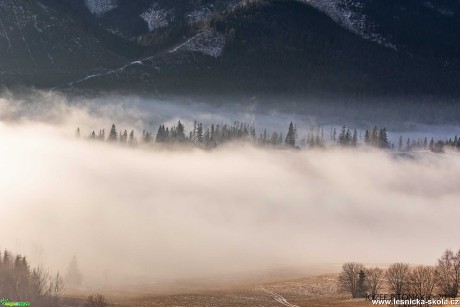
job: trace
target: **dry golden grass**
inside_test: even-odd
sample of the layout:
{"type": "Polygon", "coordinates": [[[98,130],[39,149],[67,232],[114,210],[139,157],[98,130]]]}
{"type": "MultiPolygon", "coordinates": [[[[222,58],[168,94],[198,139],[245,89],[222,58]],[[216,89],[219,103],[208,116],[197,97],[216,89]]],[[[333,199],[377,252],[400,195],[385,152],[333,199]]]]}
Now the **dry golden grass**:
{"type": "MultiPolygon", "coordinates": [[[[143,307],[164,306],[238,306],[246,307],[261,306],[339,306],[352,307],[368,306],[372,305],[362,299],[351,299],[349,295],[337,293],[337,274],[322,275],[292,280],[270,282],[261,284],[249,281],[238,284],[231,283],[229,284],[211,285],[187,283],[175,284],[168,289],[164,288],[151,289],[151,294],[148,293],[148,289],[126,289],[122,292],[115,290],[101,291],[107,298],[111,305],[120,307],[129,306],[143,307]]],[[[84,297],[83,293],[73,292],[74,306],[80,306],[84,297]]]]}

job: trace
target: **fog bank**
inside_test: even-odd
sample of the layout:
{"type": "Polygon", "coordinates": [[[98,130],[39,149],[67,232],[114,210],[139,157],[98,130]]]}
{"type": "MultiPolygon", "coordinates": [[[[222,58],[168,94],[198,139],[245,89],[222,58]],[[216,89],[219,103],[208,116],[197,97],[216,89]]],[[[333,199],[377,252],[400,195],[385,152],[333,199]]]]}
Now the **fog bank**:
{"type": "Polygon", "coordinates": [[[460,157],[459,153],[433,154],[427,153],[414,160],[396,159],[383,151],[334,149],[297,151],[269,150],[238,144],[229,145],[210,152],[197,149],[182,150],[164,150],[156,148],[131,148],[73,138],[74,127],[109,128],[114,113],[125,127],[138,127],[144,124],[143,115],[124,107],[96,112],[87,107],[57,103],[50,113],[40,111],[34,112],[5,98],[0,103],[0,208],[2,215],[1,247],[30,255],[33,261],[64,271],[72,256],[76,254],[87,283],[102,282],[107,275],[114,283],[139,277],[145,279],[200,277],[265,270],[280,267],[303,267],[314,264],[353,261],[372,263],[403,261],[432,264],[444,249],[460,247],[456,216],[460,213],[460,157]]]}

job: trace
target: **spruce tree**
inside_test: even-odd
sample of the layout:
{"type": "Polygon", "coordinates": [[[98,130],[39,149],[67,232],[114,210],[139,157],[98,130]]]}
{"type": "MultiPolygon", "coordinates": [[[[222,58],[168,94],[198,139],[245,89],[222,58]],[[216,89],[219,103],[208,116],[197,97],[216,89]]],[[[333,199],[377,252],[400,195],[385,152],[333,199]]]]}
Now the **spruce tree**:
{"type": "Polygon", "coordinates": [[[134,144],[135,142],[134,130],[132,130],[129,135],[129,144],[134,144]]]}
{"type": "Polygon", "coordinates": [[[338,140],[339,144],[341,145],[345,145],[346,143],[347,135],[347,131],[345,126],[343,126],[339,135],[338,140]]]}
{"type": "Polygon", "coordinates": [[[120,139],[119,137],[120,142],[125,143],[127,142],[128,138],[128,134],[126,128],[123,132],[122,134],[120,131],[120,139]]]}
{"type": "Polygon", "coordinates": [[[203,135],[203,130],[202,123],[200,123],[197,125],[196,134],[196,139],[197,143],[203,143],[204,140],[203,135]]]}
{"type": "Polygon", "coordinates": [[[374,146],[379,146],[379,135],[377,126],[374,126],[374,127],[370,136],[370,143],[374,146]]]}
{"type": "Polygon", "coordinates": [[[196,143],[197,141],[197,122],[195,119],[194,123],[193,132],[192,130],[190,138],[193,143],[196,143]]]}
{"type": "Polygon", "coordinates": [[[386,128],[384,128],[380,130],[379,135],[379,147],[382,148],[390,148],[390,146],[389,142],[386,128]]]}
{"type": "Polygon", "coordinates": [[[370,141],[370,139],[369,130],[366,130],[365,133],[364,141],[366,145],[369,145],[370,141]]]}
{"type": "Polygon", "coordinates": [[[77,287],[81,286],[83,279],[82,275],[79,270],[78,264],[76,256],[73,256],[73,257],[68,267],[67,273],[65,277],[65,281],[67,285],[73,287],[77,287]]]}
{"type": "Polygon", "coordinates": [[[104,141],[105,139],[105,129],[101,129],[99,132],[98,138],[100,141],[104,141]]]}
{"type": "Polygon", "coordinates": [[[186,138],[185,135],[185,128],[183,124],[179,121],[176,130],[176,140],[179,142],[184,142],[186,138]]]}
{"type": "Polygon", "coordinates": [[[109,136],[109,141],[117,141],[118,137],[117,132],[115,125],[116,124],[113,124],[110,131],[109,136]]]}
{"type": "Polygon", "coordinates": [[[352,145],[356,147],[358,142],[357,134],[357,130],[355,129],[354,129],[352,141],[352,145]]]}
{"type": "Polygon", "coordinates": [[[345,145],[351,145],[349,144],[353,141],[352,140],[351,134],[349,129],[347,129],[345,137],[345,145]]]}
{"type": "Polygon", "coordinates": [[[286,145],[291,147],[295,147],[296,143],[296,133],[292,121],[289,126],[288,132],[286,137],[285,142],[286,145]]]}

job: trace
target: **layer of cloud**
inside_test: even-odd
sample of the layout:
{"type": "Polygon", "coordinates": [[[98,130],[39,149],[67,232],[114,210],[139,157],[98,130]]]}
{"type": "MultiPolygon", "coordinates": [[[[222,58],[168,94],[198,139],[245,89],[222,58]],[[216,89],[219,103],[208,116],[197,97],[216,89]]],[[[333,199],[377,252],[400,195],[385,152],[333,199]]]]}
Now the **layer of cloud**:
{"type": "Polygon", "coordinates": [[[458,248],[460,231],[455,218],[460,212],[460,156],[456,152],[439,155],[426,153],[413,160],[396,159],[387,153],[367,150],[337,150],[300,151],[268,150],[242,145],[229,145],[210,152],[200,150],[174,151],[151,148],[129,148],[72,138],[74,126],[107,127],[115,118],[127,126],[139,127],[145,123],[145,115],[122,104],[101,107],[63,103],[55,96],[47,113],[44,105],[24,107],[24,103],[7,98],[0,101],[0,207],[2,214],[1,246],[28,254],[36,261],[63,271],[73,254],[77,255],[89,285],[92,280],[99,281],[108,274],[113,281],[215,276],[224,274],[261,271],[278,267],[296,267],[353,260],[374,263],[405,261],[413,263],[433,263],[445,247],[458,248]]]}

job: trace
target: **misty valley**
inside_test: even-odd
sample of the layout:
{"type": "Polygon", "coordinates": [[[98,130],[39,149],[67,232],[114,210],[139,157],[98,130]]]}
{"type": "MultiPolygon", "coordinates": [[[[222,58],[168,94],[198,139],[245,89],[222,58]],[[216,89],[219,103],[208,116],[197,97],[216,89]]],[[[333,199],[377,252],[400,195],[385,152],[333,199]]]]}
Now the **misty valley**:
{"type": "MultiPolygon", "coordinates": [[[[1,291],[12,302],[29,302],[34,306],[138,306],[207,304],[215,298],[222,306],[231,302],[242,306],[271,305],[281,301],[298,306],[329,302],[342,306],[349,292],[338,284],[341,264],[348,261],[365,263],[362,268],[380,266],[382,281],[389,263],[433,264],[443,250],[455,245],[457,234],[456,222],[450,218],[458,212],[460,156],[456,126],[413,124],[413,130],[394,131],[375,125],[364,127],[358,122],[345,124],[325,118],[321,127],[312,114],[248,111],[239,113],[229,108],[169,102],[168,107],[153,100],[125,103],[136,98],[111,98],[109,104],[90,97],[76,101],[50,93],[39,92],[26,98],[5,97],[1,99],[0,128],[0,166],[4,175],[0,177],[1,210],[9,216],[1,225],[15,234],[2,231],[1,291]]],[[[358,298],[349,306],[371,302],[358,298]]],[[[382,282],[384,293],[393,291],[382,282]]]]}
{"type": "Polygon", "coordinates": [[[460,0],[172,0],[0,0],[0,306],[65,307],[145,307],[164,306],[287,307],[444,306],[460,305],[460,82],[460,0]]]}

